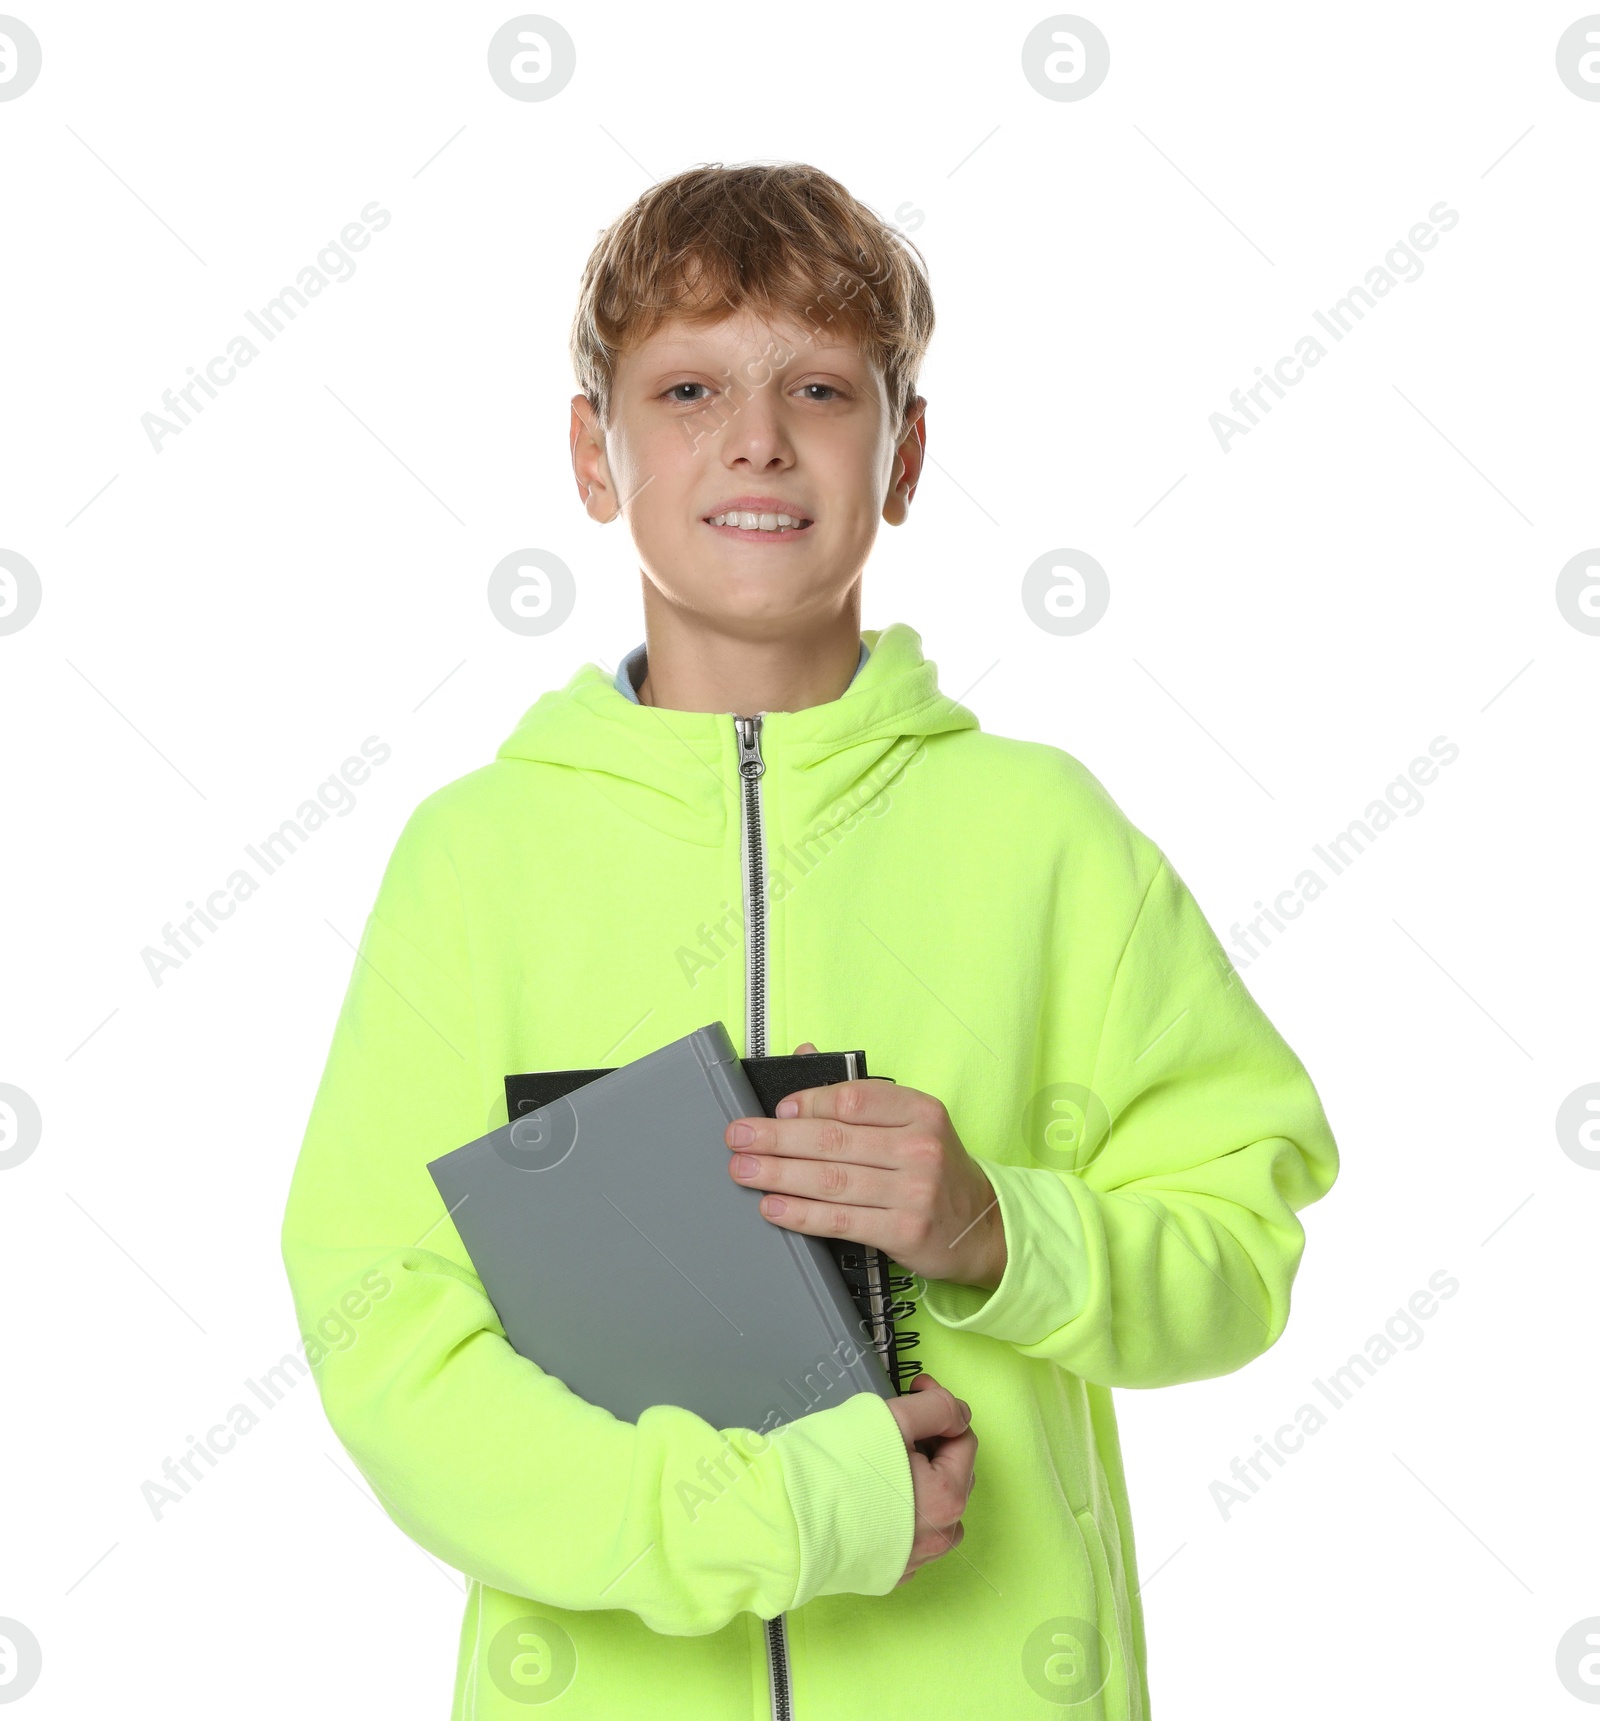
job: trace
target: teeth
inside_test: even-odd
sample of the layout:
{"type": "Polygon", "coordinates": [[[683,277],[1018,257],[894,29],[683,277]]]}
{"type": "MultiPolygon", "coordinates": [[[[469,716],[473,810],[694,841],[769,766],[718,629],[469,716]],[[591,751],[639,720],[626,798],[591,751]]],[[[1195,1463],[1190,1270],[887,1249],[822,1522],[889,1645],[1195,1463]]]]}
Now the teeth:
{"type": "Polygon", "coordinates": [[[711,517],[710,523],[717,526],[726,525],[748,530],[774,531],[786,527],[799,527],[802,519],[784,514],[745,512],[732,512],[711,517]]]}

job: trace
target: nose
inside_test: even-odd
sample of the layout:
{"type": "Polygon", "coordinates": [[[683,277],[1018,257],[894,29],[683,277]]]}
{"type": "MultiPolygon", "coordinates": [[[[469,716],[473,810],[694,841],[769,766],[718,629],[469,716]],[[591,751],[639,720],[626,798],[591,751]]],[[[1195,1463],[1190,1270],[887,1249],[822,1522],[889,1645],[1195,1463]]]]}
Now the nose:
{"type": "Polygon", "coordinates": [[[780,470],[793,462],[794,452],[774,391],[778,384],[773,380],[760,385],[729,390],[727,417],[719,432],[720,452],[729,467],[745,462],[754,471],[780,470]]]}

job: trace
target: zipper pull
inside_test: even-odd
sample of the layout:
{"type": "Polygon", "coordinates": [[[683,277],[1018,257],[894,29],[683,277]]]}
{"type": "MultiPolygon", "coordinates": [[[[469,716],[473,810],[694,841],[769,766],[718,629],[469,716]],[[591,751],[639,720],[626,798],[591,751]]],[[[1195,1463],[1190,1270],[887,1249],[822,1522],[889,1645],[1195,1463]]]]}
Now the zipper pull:
{"type": "Polygon", "coordinates": [[[747,780],[760,777],[764,771],[764,763],[760,750],[759,737],[761,718],[759,714],[753,717],[736,717],[736,723],[739,751],[739,768],[741,776],[747,780]]]}

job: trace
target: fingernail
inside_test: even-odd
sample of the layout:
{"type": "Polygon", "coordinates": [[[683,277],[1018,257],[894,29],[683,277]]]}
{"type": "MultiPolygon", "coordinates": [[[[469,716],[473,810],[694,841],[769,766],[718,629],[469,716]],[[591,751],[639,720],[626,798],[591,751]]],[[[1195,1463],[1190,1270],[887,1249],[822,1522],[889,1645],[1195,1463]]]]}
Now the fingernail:
{"type": "Polygon", "coordinates": [[[753,1176],[757,1172],[759,1161],[750,1155],[740,1154],[734,1157],[734,1172],[736,1176],[745,1177],[753,1176]]]}
{"type": "Polygon", "coordinates": [[[738,1146],[747,1145],[754,1140],[754,1132],[751,1126],[743,1122],[735,1122],[728,1130],[727,1138],[730,1144],[738,1146]]]}

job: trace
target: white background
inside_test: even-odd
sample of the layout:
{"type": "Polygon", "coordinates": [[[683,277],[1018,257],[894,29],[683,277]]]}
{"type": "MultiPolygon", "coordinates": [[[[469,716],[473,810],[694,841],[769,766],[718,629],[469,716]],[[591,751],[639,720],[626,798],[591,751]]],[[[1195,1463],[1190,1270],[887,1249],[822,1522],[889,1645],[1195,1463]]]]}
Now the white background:
{"type": "Polygon", "coordinates": [[[0,1076],[41,1108],[40,1148],[0,1178],[5,1494],[0,1604],[43,1644],[44,1674],[19,1716],[446,1714],[463,1587],[382,1515],[303,1382],[158,1522],[140,1489],[296,1341],[277,1238],[286,1189],[362,924],[401,824],[427,792],[486,761],[526,707],[589,658],[611,667],[643,634],[631,543],[581,513],[568,464],[568,327],[582,263],[598,232],[651,182],[701,161],[810,160],[908,232],[929,261],[940,323],[925,374],[929,466],[907,526],[884,530],[867,575],[864,626],[905,620],[989,731],[1052,742],[1080,758],[1170,857],[1225,941],[1442,735],[1460,757],[1243,973],[1319,1086],[1344,1157],[1333,1194],[1303,1215],[1309,1242],[1283,1341],[1235,1377],[1119,1398],[1158,1717],[1581,1714],[1555,1673],[1562,1634],[1597,1613],[1595,1247],[1600,1175],[1560,1150],[1556,1108],[1599,1074],[1595,990],[1597,638],[1557,608],[1559,568],[1598,542],[1594,219],[1600,112],[1555,75],[1571,7],[1103,5],[1088,12],[1111,43],[1110,77],[1084,101],[1046,101],[1021,76],[1020,49],[1042,9],[563,7],[578,72],[550,102],[512,101],[487,76],[485,49],[509,8],[19,6],[45,56],[37,85],[0,109],[1,546],[29,558],[44,585],[38,617],[0,643],[4,812],[0,1076]],[[157,455],[140,423],[375,199],[394,219],[334,286],[157,455]],[[158,987],[140,956],[373,734],[394,750],[335,818],[158,987]],[[1443,199],[1460,222],[1257,428],[1222,451],[1208,423],[1443,199]],[[1224,1519],[1210,1488],[1443,1268],[1460,1290],[1249,1502],[1224,1519]],[[577,610],[549,637],[517,637],[490,614],[488,570],[525,545],[559,554],[578,576],[577,610]],[[1083,636],[1051,636],[1021,606],[1023,570],[1062,546],[1095,556],[1111,580],[1109,613],[1083,636]]]}

